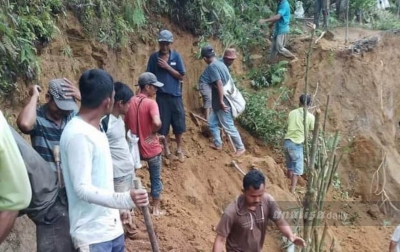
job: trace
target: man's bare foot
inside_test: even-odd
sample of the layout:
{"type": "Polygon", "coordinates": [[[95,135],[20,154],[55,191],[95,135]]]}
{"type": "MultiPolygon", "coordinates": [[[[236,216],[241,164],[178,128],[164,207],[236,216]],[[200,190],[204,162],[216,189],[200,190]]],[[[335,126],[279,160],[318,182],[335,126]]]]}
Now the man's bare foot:
{"type": "Polygon", "coordinates": [[[153,209],[153,214],[155,217],[159,217],[165,215],[166,213],[166,211],[165,210],[161,210],[157,208],[158,209],[154,208],[153,209]]]}
{"type": "Polygon", "coordinates": [[[208,146],[211,148],[217,150],[222,150],[222,146],[218,146],[213,143],[208,146]]]}
{"type": "Polygon", "coordinates": [[[234,155],[236,157],[238,157],[245,153],[246,150],[244,149],[240,149],[242,150],[237,150],[234,155]]]}
{"type": "Polygon", "coordinates": [[[173,153],[167,153],[165,157],[171,161],[175,161],[179,159],[178,158],[177,156],[172,154],[173,153]]]}
{"type": "Polygon", "coordinates": [[[182,151],[178,152],[177,151],[176,155],[178,159],[179,162],[183,163],[185,159],[185,157],[182,151]]]}

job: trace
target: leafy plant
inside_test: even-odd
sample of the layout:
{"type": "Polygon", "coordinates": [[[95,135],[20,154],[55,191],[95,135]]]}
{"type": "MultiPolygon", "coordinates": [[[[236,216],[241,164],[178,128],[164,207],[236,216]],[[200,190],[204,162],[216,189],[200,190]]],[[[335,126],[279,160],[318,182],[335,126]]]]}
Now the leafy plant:
{"type": "Polygon", "coordinates": [[[262,88],[274,86],[281,84],[284,80],[285,78],[285,74],[287,71],[288,61],[280,61],[280,62],[272,65],[266,66],[262,66],[259,68],[254,68],[250,70],[248,78],[252,80],[251,83],[252,87],[257,90],[262,88]]]}
{"type": "Polygon", "coordinates": [[[280,145],[284,136],[284,131],[286,127],[286,123],[287,111],[283,110],[271,109],[267,106],[267,99],[271,92],[267,93],[252,93],[242,90],[242,93],[246,101],[246,109],[244,113],[238,118],[238,122],[247,130],[253,135],[259,138],[265,142],[276,146],[280,145]]]}

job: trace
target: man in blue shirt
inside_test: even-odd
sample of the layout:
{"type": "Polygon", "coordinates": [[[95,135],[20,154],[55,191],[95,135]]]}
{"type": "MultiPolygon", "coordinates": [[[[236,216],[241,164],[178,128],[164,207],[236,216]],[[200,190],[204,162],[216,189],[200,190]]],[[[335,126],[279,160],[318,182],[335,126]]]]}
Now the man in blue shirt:
{"type": "Polygon", "coordinates": [[[208,65],[200,77],[200,81],[205,85],[209,85],[211,88],[211,111],[208,120],[209,127],[214,140],[210,147],[217,150],[222,150],[222,143],[219,127],[219,123],[230,137],[231,137],[236,149],[235,157],[241,156],[246,151],[240,135],[236,127],[235,127],[230,105],[224,94],[224,86],[227,84],[231,77],[228,69],[224,63],[216,58],[214,49],[209,44],[201,49],[201,55],[203,59],[208,65]]]}
{"type": "Polygon", "coordinates": [[[185,118],[185,112],[183,104],[181,82],[185,73],[183,61],[179,53],[169,48],[173,41],[173,36],[171,32],[167,30],[164,30],[160,32],[158,39],[160,50],[152,54],[149,59],[146,71],[154,74],[161,83],[164,83],[164,87],[158,88],[156,100],[159,108],[162,125],[158,133],[165,136],[165,153],[167,158],[171,159],[173,158],[169,149],[169,140],[168,135],[170,126],[172,125],[177,144],[177,150],[176,154],[180,162],[184,162],[184,157],[182,149],[182,134],[186,131],[185,118]]]}
{"type": "Polygon", "coordinates": [[[270,53],[269,61],[272,62],[274,61],[278,53],[288,58],[292,59],[292,63],[298,60],[296,56],[284,47],[286,43],[288,34],[290,30],[289,26],[290,20],[290,6],[288,0],[278,0],[278,7],[277,14],[267,19],[262,19],[258,22],[261,24],[266,22],[270,23],[269,27],[271,30],[275,24],[275,29],[271,46],[270,53]]]}

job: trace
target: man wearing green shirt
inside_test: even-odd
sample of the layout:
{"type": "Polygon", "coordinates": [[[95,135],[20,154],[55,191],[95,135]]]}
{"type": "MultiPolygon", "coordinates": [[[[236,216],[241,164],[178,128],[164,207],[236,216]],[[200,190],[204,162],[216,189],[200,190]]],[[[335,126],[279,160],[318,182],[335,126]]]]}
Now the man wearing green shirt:
{"type": "MultiPolygon", "coordinates": [[[[308,108],[311,104],[311,96],[307,94],[302,94],[299,99],[300,101],[299,108],[293,110],[289,113],[288,120],[288,125],[287,132],[285,136],[284,145],[284,151],[286,159],[287,171],[287,176],[291,181],[291,192],[294,194],[298,178],[303,174],[304,157],[303,159],[303,144],[305,139],[304,128],[304,107],[306,103],[308,108]]],[[[307,131],[314,130],[314,125],[315,119],[314,115],[307,111],[306,123],[307,125],[307,131]]]]}
{"type": "Polygon", "coordinates": [[[0,192],[0,244],[2,243],[10,231],[18,214],[18,211],[27,207],[31,200],[31,189],[26,168],[23,160],[11,132],[8,124],[1,111],[0,112],[0,192]]]}

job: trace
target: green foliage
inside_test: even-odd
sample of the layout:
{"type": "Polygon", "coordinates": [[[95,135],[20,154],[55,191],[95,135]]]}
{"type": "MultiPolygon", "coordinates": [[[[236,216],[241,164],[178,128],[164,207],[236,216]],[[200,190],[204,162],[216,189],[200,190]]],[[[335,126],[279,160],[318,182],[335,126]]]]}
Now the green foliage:
{"type": "Polygon", "coordinates": [[[129,37],[134,31],[138,31],[145,26],[147,21],[145,15],[144,9],[146,4],[145,0],[119,0],[115,1],[101,0],[72,0],[68,2],[70,7],[83,25],[86,33],[98,39],[100,42],[108,44],[112,48],[120,48],[127,45],[129,41],[129,37]]]}
{"type": "Polygon", "coordinates": [[[288,61],[281,61],[277,63],[272,65],[263,65],[263,66],[251,69],[248,77],[252,80],[251,83],[252,87],[257,90],[262,88],[280,85],[284,80],[285,76],[285,74],[287,71],[288,61]]]}
{"type": "Polygon", "coordinates": [[[30,80],[34,80],[40,72],[40,67],[39,60],[36,55],[37,49],[36,47],[49,42],[58,30],[54,22],[54,15],[62,11],[61,5],[61,1],[53,0],[17,1],[10,1],[0,0],[0,4],[3,8],[0,8],[0,93],[11,92],[18,77],[30,80]]]}
{"type": "Polygon", "coordinates": [[[239,123],[254,136],[259,138],[268,144],[271,144],[276,146],[280,145],[284,136],[286,125],[287,111],[277,109],[281,99],[282,99],[290,92],[286,89],[280,89],[277,91],[285,95],[279,95],[279,97],[275,102],[273,108],[269,108],[267,104],[267,99],[275,93],[272,91],[264,93],[253,93],[243,90],[241,91],[246,101],[246,110],[238,119],[239,123]]]}
{"type": "Polygon", "coordinates": [[[398,17],[394,14],[388,11],[382,10],[377,10],[375,13],[373,22],[372,26],[374,29],[383,30],[400,29],[400,21],[398,17]]]}

